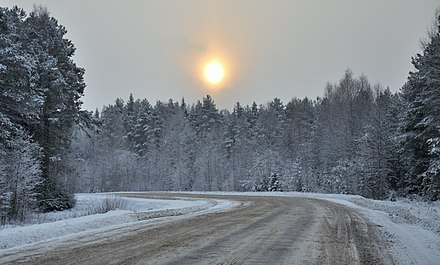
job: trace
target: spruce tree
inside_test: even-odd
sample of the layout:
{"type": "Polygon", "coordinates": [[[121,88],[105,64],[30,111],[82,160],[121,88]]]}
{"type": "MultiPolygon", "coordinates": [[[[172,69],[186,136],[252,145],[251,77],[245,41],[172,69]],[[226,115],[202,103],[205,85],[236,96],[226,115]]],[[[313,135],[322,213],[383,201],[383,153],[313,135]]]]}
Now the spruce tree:
{"type": "Polygon", "coordinates": [[[407,105],[407,109],[403,126],[405,139],[403,148],[404,150],[404,157],[408,166],[407,173],[409,187],[408,188],[408,193],[416,193],[432,200],[440,200],[440,153],[439,149],[440,143],[440,95],[439,91],[440,87],[440,13],[436,22],[434,31],[429,35],[430,39],[424,46],[422,54],[418,54],[411,60],[416,71],[410,72],[407,82],[402,90],[403,97],[407,105]]]}

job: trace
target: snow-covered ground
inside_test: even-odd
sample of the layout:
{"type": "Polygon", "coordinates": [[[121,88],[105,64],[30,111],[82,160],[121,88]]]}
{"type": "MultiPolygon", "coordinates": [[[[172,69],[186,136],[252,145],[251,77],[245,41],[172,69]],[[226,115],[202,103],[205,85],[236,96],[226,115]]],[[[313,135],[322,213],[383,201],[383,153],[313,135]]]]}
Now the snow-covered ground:
{"type": "Polygon", "coordinates": [[[0,228],[0,255],[2,249],[12,248],[56,238],[63,238],[89,231],[102,229],[116,228],[126,224],[159,217],[174,216],[195,213],[201,211],[218,211],[229,207],[233,207],[236,203],[230,201],[209,199],[193,200],[187,198],[180,200],[171,200],[119,197],[109,194],[76,194],[77,204],[72,210],[45,214],[36,216],[33,221],[39,223],[23,226],[12,226],[0,228]],[[107,200],[117,200],[123,209],[112,210],[108,212],[100,214],[90,214],[100,207],[107,200]]]}
{"type": "MultiPolygon", "coordinates": [[[[195,215],[208,211],[215,211],[227,209],[239,204],[231,201],[207,199],[190,200],[186,198],[181,200],[164,200],[133,198],[124,198],[124,209],[111,211],[104,214],[97,214],[82,216],[98,205],[110,195],[106,194],[77,194],[78,204],[72,211],[57,213],[52,213],[45,216],[39,216],[35,221],[47,223],[36,224],[19,227],[7,227],[0,230],[0,254],[8,249],[24,247],[34,243],[46,241],[52,245],[65,239],[82,234],[86,235],[91,232],[104,231],[111,234],[112,228],[117,229],[125,226],[129,223],[137,222],[141,220],[152,219],[158,217],[173,216],[186,214],[195,215]]],[[[314,198],[328,200],[355,209],[366,217],[379,228],[386,240],[386,247],[395,260],[396,264],[440,264],[440,202],[424,202],[399,199],[395,202],[366,199],[360,196],[287,192],[283,193],[216,193],[196,193],[200,194],[235,195],[262,196],[281,196],[314,198]]]]}
{"type": "Polygon", "coordinates": [[[429,203],[417,201],[411,201],[407,199],[400,199],[395,202],[387,201],[382,201],[367,199],[360,196],[338,195],[316,195],[317,198],[322,198],[354,208],[369,219],[373,223],[377,225],[387,242],[387,248],[397,264],[429,264],[431,265],[440,264],[440,202],[435,202],[429,203]]]}

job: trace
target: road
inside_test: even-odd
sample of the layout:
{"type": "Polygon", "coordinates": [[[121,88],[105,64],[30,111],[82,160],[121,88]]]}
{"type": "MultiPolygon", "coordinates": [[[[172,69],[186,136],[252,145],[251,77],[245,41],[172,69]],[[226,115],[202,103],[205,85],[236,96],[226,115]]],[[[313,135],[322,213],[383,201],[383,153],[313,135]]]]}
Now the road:
{"type": "MultiPolygon", "coordinates": [[[[359,214],[344,206],[323,200],[303,198],[281,197],[263,197],[177,194],[180,196],[227,199],[243,202],[239,206],[229,211],[202,214],[196,217],[188,217],[168,218],[166,222],[149,223],[140,222],[113,232],[110,239],[105,232],[92,239],[86,235],[62,242],[54,248],[44,248],[44,244],[38,244],[24,253],[13,253],[7,257],[9,264],[161,264],[393,264],[390,257],[385,253],[383,243],[378,235],[376,227],[359,214]]],[[[159,196],[169,198],[172,194],[155,194],[147,193],[140,196],[159,196]]]]}

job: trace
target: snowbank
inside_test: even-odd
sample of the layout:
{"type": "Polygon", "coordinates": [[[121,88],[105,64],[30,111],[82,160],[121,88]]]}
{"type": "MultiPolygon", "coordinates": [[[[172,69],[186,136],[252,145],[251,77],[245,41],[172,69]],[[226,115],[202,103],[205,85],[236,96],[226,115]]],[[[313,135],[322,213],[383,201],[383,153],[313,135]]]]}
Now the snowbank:
{"type": "Polygon", "coordinates": [[[373,223],[377,225],[387,243],[387,249],[397,264],[418,264],[429,265],[440,264],[440,202],[433,202],[429,203],[417,201],[411,201],[407,199],[401,199],[395,202],[387,201],[379,201],[364,198],[360,196],[336,195],[320,195],[315,197],[326,199],[356,209],[373,223]]]}
{"type": "Polygon", "coordinates": [[[187,199],[177,200],[148,199],[123,197],[124,203],[124,209],[113,210],[102,214],[85,215],[93,208],[107,198],[110,194],[76,194],[77,206],[73,209],[69,211],[52,213],[46,214],[35,219],[39,222],[44,222],[44,223],[13,227],[6,227],[0,230],[0,250],[38,242],[55,238],[60,238],[78,234],[84,232],[106,228],[117,227],[124,224],[155,218],[170,216],[174,216],[204,211],[215,211],[234,206],[234,202],[208,199],[194,200],[187,199]]]}

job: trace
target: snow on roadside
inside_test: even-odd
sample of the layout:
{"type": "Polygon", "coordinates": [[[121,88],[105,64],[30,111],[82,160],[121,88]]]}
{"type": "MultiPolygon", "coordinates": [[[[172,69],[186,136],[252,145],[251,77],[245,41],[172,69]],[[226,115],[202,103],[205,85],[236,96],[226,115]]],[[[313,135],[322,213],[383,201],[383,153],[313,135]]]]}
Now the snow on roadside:
{"type": "Polygon", "coordinates": [[[359,196],[339,195],[315,196],[321,198],[345,205],[352,208],[356,209],[373,223],[377,225],[387,243],[386,247],[396,264],[418,264],[429,265],[440,264],[440,202],[429,202],[412,201],[405,199],[401,199],[395,202],[372,200],[359,196]]]}
{"type": "Polygon", "coordinates": [[[181,215],[205,210],[212,211],[234,206],[231,202],[221,200],[201,199],[193,200],[185,199],[173,200],[153,199],[135,198],[123,197],[125,205],[123,210],[113,210],[103,214],[95,214],[83,216],[88,209],[96,205],[109,196],[108,194],[77,194],[77,205],[72,211],[53,213],[41,219],[46,221],[53,220],[50,222],[14,227],[6,227],[0,230],[0,250],[33,243],[60,237],[64,237],[86,231],[120,225],[158,217],[173,216],[181,215]]]}
{"type": "MultiPolygon", "coordinates": [[[[160,210],[169,206],[169,202],[160,200],[147,200],[141,199],[120,197],[113,193],[79,193],[75,194],[76,204],[74,208],[69,210],[45,213],[39,213],[32,216],[26,223],[30,224],[47,223],[67,219],[74,218],[96,214],[98,214],[97,210],[109,200],[118,210],[127,210],[135,212],[142,212],[154,210],[160,210]]],[[[187,202],[183,201],[177,201],[173,203],[173,208],[179,208],[188,207],[187,202]]]]}

